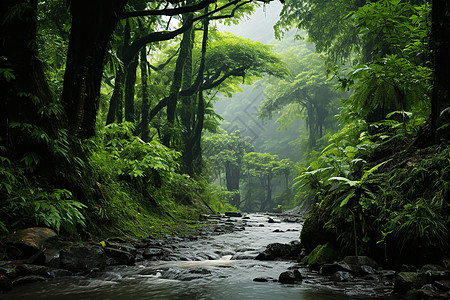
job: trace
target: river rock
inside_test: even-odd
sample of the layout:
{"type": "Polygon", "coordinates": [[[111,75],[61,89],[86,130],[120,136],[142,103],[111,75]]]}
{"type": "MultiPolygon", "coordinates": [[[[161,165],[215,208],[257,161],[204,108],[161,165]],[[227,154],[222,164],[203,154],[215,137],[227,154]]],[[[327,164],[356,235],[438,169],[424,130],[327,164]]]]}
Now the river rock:
{"type": "Polygon", "coordinates": [[[443,292],[433,284],[427,284],[422,287],[422,288],[408,292],[408,298],[417,299],[450,299],[450,294],[448,293],[443,292]]]}
{"type": "Polygon", "coordinates": [[[271,244],[269,244],[263,252],[256,256],[255,260],[273,260],[286,258],[290,256],[291,254],[291,245],[287,244],[275,243],[271,244]]]}
{"type": "Polygon", "coordinates": [[[288,217],[282,220],[285,222],[292,223],[296,223],[301,221],[301,219],[294,217],[288,217]]]}
{"type": "Polygon", "coordinates": [[[225,216],[232,217],[242,217],[242,214],[239,212],[235,212],[229,211],[231,212],[225,212],[225,216]]]}
{"type": "Polygon", "coordinates": [[[160,248],[149,247],[145,249],[143,253],[143,257],[146,259],[151,259],[157,257],[163,256],[164,255],[164,251],[160,248]]]}
{"type": "Polygon", "coordinates": [[[322,265],[319,271],[320,274],[324,276],[330,276],[334,274],[339,271],[349,271],[348,265],[344,263],[339,263],[331,264],[327,263],[322,265]]]}
{"type": "Polygon", "coordinates": [[[421,288],[426,283],[425,276],[416,272],[401,272],[396,275],[396,276],[394,284],[394,292],[398,294],[405,294],[410,290],[411,290],[415,288],[421,288]]]}
{"type": "Polygon", "coordinates": [[[60,263],[59,259],[60,251],[61,250],[57,249],[49,248],[51,249],[47,249],[43,252],[45,259],[44,265],[49,267],[58,268],[60,263]]]}
{"type": "Polygon", "coordinates": [[[289,270],[285,272],[281,273],[278,279],[278,282],[288,284],[297,283],[301,282],[303,278],[300,272],[296,269],[292,270],[289,270]]]}
{"type": "Polygon", "coordinates": [[[135,261],[136,252],[134,252],[134,256],[132,253],[114,248],[108,247],[104,247],[105,252],[108,258],[112,258],[116,263],[111,263],[111,261],[108,265],[115,265],[113,264],[124,265],[130,265],[128,266],[134,265],[135,261]]]}
{"type": "Polygon", "coordinates": [[[16,259],[19,258],[27,258],[41,251],[45,248],[46,243],[47,243],[58,236],[55,231],[49,228],[39,227],[34,227],[18,230],[6,238],[6,244],[13,247],[9,247],[8,257],[16,259]],[[16,253],[16,249],[20,251],[16,253]]]}
{"type": "Polygon", "coordinates": [[[305,263],[306,263],[310,269],[317,270],[319,270],[322,265],[326,263],[330,263],[334,261],[335,261],[339,254],[339,253],[333,246],[328,243],[324,245],[319,245],[307,256],[301,261],[305,263]]]}
{"type": "Polygon", "coordinates": [[[60,255],[60,267],[75,272],[85,272],[97,268],[101,270],[105,268],[106,264],[106,255],[105,251],[102,246],[94,245],[74,245],[65,248],[61,250],[60,255]]]}
{"type": "Polygon", "coordinates": [[[346,256],[343,260],[343,262],[347,263],[349,265],[363,266],[364,265],[369,266],[373,268],[377,268],[378,266],[376,262],[372,259],[366,256],[346,256]]]}
{"type": "Polygon", "coordinates": [[[351,276],[350,272],[344,271],[336,271],[330,278],[330,280],[338,282],[346,282],[351,280],[352,278],[353,280],[352,274],[351,276]]]}
{"type": "Polygon", "coordinates": [[[360,268],[363,273],[366,274],[370,275],[372,274],[376,274],[377,272],[373,267],[366,265],[362,265],[360,268]]]}
{"type": "Polygon", "coordinates": [[[261,277],[256,277],[258,278],[254,278],[253,281],[256,282],[269,282],[270,279],[269,278],[261,277]]]}
{"type": "Polygon", "coordinates": [[[48,272],[51,270],[48,267],[44,266],[28,264],[18,264],[16,268],[17,275],[22,276],[35,275],[44,276],[48,276],[48,272]]]}
{"type": "Polygon", "coordinates": [[[136,256],[137,250],[135,246],[132,245],[134,244],[128,243],[123,243],[107,241],[106,244],[107,247],[113,248],[127,252],[131,254],[132,256],[136,256]]]}

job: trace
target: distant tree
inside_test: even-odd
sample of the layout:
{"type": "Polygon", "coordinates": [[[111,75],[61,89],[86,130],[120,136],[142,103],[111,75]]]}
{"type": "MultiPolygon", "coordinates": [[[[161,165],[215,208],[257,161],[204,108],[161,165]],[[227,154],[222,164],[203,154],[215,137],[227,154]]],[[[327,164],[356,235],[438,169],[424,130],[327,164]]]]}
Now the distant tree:
{"type": "Polygon", "coordinates": [[[219,179],[219,183],[221,180],[221,174],[224,170],[225,173],[227,190],[237,192],[233,198],[231,204],[236,207],[240,207],[240,189],[241,171],[243,167],[242,163],[244,154],[253,150],[253,146],[250,144],[241,136],[239,131],[234,132],[236,133],[226,134],[208,135],[204,137],[202,142],[204,150],[205,156],[209,164],[209,169],[216,174],[219,179]]]}
{"type": "Polygon", "coordinates": [[[336,102],[339,96],[335,89],[336,81],[327,77],[324,62],[316,53],[310,53],[295,63],[296,67],[291,67],[292,77],[280,80],[272,80],[266,89],[267,96],[259,110],[259,117],[265,119],[270,119],[275,112],[279,117],[278,122],[283,123],[283,126],[287,126],[292,122],[294,118],[304,118],[306,122],[309,132],[309,143],[312,150],[316,145],[316,140],[324,136],[324,126],[332,127],[334,124],[327,124],[327,120],[334,115],[337,107],[336,102]]]}
{"type": "Polygon", "coordinates": [[[274,202],[272,196],[273,191],[272,180],[277,176],[281,175],[288,176],[292,167],[292,163],[290,160],[286,159],[280,161],[278,156],[265,153],[249,152],[244,157],[244,163],[243,163],[246,174],[249,178],[253,177],[258,179],[261,185],[266,191],[266,198],[261,200],[259,211],[271,210],[274,206],[274,202]]]}

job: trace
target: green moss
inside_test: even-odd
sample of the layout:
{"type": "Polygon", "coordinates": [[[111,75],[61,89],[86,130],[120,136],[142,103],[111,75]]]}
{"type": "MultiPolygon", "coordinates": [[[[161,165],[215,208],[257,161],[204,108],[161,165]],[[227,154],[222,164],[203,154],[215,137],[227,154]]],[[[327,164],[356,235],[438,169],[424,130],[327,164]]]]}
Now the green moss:
{"type": "Polygon", "coordinates": [[[318,245],[306,258],[306,262],[309,267],[313,269],[317,269],[322,265],[326,263],[332,263],[338,259],[339,255],[339,251],[329,243],[327,243],[323,245],[318,245]]]}
{"type": "Polygon", "coordinates": [[[104,198],[97,203],[92,203],[89,207],[86,213],[88,221],[87,233],[92,237],[105,239],[109,237],[126,236],[134,238],[159,237],[167,235],[188,233],[205,224],[197,222],[200,218],[200,214],[205,213],[205,208],[200,205],[200,198],[189,205],[177,203],[174,199],[169,197],[161,199],[165,195],[161,193],[156,193],[153,195],[156,199],[146,197],[139,191],[125,183],[116,182],[101,187],[104,198]]]}

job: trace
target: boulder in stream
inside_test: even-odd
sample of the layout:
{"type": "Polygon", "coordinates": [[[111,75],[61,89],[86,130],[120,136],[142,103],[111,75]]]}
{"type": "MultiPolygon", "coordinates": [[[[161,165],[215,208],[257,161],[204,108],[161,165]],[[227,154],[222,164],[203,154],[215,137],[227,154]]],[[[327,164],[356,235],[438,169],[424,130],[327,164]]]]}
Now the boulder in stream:
{"type": "Polygon", "coordinates": [[[239,212],[235,212],[229,211],[231,212],[225,212],[225,216],[230,217],[242,217],[242,214],[239,212]]]}
{"type": "Polygon", "coordinates": [[[278,281],[281,283],[288,284],[297,283],[301,282],[303,278],[300,272],[296,269],[292,270],[289,270],[284,272],[280,274],[278,281]]]}
{"type": "Polygon", "coordinates": [[[352,265],[359,266],[359,267],[364,265],[369,266],[376,269],[378,266],[378,264],[372,259],[366,256],[346,256],[343,260],[343,262],[347,263],[348,265],[352,265]]]}
{"type": "Polygon", "coordinates": [[[330,276],[334,274],[339,271],[349,271],[348,265],[344,263],[338,263],[332,264],[328,263],[322,265],[319,271],[320,274],[324,276],[330,276]]]}
{"type": "Polygon", "coordinates": [[[309,255],[305,257],[302,261],[308,265],[308,267],[314,270],[319,270],[322,265],[328,263],[335,261],[339,254],[338,250],[334,247],[328,243],[324,245],[318,245],[309,255]]]}
{"type": "Polygon", "coordinates": [[[18,264],[16,268],[17,275],[22,276],[34,275],[43,276],[48,276],[48,272],[50,271],[50,268],[45,266],[36,265],[28,264],[18,264]]]}
{"type": "Polygon", "coordinates": [[[151,259],[156,257],[160,257],[164,255],[164,253],[163,249],[159,248],[151,247],[151,246],[147,248],[146,248],[143,253],[143,257],[146,259],[151,259]]]}
{"type": "Polygon", "coordinates": [[[352,274],[351,276],[350,272],[342,271],[336,271],[330,278],[330,280],[338,282],[346,282],[351,280],[352,278],[353,280],[352,274]]]}
{"type": "Polygon", "coordinates": [[[291,245],[287,244],[275,243],[273,243],[268,245],[264,251],[257,255],[255,259],[258,260],[273,260],[286,258],[290,256],[291,254],[291,245]]]}
{"type": "Polygon", "coordinates": [[[394,292],[398,294],[405,294],[409,291],[413,289],[417,289],[422,287],[426,282],[425,276],[424,275],[417,272],[401,272],[396,275],[394,286],[394,292]]]}
{"type": "Polygon", "coordinates": [[[134,255],[129,252],[122,250],[114,248],[108,247],[104,247],[105,252],[108,258],[112,258],[114,261],[112,264],[110,261],[109,265],[134,265],[135,261],[135,255],[137,254],[134,255]]]}
{"type": "Polygon", "coordinates": [[[39,253],[43,251],[46,246],[46,244],[57,237],[57,233],[53,229],[42,227],[34,227],[18,230],[6,238],[7,250],[8,257],[13,259],[24,258],[28,258],[39,253]]]}
{"type": "Polygon", "coordinates": [[[85,272],[89,271],[93,269],[104,269],[106,265],[106,255],[105,251],[102,246],[94,245],[72,245],[61,250],[60,255],[60,267],[75,272],[85,272]]]}

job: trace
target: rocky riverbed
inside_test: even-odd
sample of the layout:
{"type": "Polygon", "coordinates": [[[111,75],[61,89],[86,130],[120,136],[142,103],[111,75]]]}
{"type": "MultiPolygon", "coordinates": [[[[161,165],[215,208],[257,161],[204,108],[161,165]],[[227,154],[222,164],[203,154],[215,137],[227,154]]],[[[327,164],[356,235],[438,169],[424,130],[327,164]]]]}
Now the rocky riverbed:
{"type": "Polygon", "coordinates": [[[414,295],[421,299],[449,299],[448,272],[444,266],[427,266],[421,272],[403,273],[380,269],[376,263],[367,257],[347,257],[342,262],[323,264],[313,263],[306,258],[298,238],[304,218],[303,214],[251,214],[229,213],[225,215],[205,216],[205,225],[190,234],[160,239],[149,238],[143,240],[117,239],[79,244],[55,243],[56,234],[49,229],[33,228],[18,232],[2,243],[3,260],[0,264],[0,286],[2,299],[122,299],[136,297],[144,299],[243,299],[403,299],[393,294],[394,290],[402,295],[416,288],[414,295]],[[46,244],[59,245],[63,248],[46,248],[46,244]]]}

